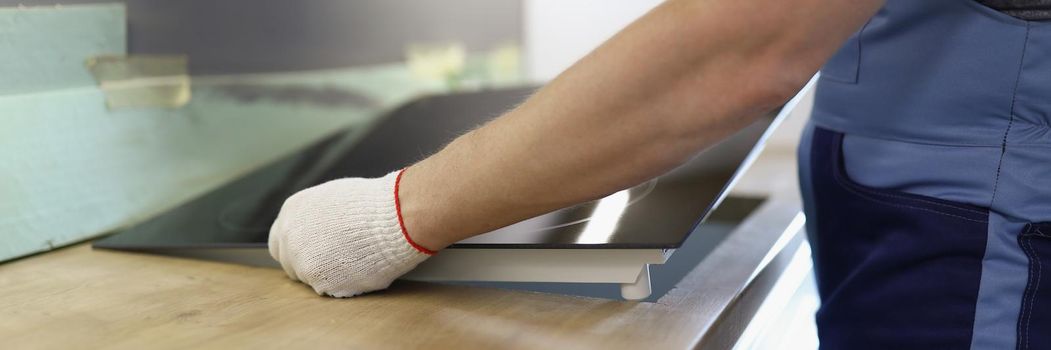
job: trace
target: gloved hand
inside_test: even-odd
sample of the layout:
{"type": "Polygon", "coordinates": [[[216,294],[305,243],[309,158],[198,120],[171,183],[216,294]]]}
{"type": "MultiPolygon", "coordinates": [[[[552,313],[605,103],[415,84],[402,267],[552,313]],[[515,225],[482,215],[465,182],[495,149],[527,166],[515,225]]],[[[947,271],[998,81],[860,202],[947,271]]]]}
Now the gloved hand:
{"type": "Polygon", "coordinates": [[[401,172],[393,172],[379,179],[349,178],[335,180],[298,192],[287,199],[270,231],[269,250],[272,257],[278,261],[290,277],[312,286],[318,294],[336,297],[350,297],[368,292],[387,288],[392,281],[411,270],[434,253],[412,242],[403,227],[397,195],[401,172]]]}

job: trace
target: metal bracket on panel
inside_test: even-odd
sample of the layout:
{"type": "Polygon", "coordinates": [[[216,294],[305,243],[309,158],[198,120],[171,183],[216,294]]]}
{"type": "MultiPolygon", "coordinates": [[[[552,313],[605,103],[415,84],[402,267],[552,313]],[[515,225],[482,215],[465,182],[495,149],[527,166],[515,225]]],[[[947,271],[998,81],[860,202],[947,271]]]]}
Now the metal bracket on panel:
{"type": "Polygon", "coordinates": [[[111,109],[144,107],[165,108],[178,108],[187,104],[191,97],[189,76],[187,66],[188,58],[184,55],[105,55],[91,58],[85,63],[105,95],[107,107],[111,109]]]}

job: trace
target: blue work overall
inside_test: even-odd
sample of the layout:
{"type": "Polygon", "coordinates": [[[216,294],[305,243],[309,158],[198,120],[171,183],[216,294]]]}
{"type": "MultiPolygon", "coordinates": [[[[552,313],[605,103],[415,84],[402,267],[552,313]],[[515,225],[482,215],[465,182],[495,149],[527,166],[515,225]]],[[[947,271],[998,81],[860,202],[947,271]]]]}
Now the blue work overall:
{"type": "Polygon", "coordinates": [[[822,349],[1051,349],[1051,23],[1019,20],[969,0],[890,0],[822,69],[811,121],[800,147],[800,178],[822,305],[816,316],[822,349]]]}

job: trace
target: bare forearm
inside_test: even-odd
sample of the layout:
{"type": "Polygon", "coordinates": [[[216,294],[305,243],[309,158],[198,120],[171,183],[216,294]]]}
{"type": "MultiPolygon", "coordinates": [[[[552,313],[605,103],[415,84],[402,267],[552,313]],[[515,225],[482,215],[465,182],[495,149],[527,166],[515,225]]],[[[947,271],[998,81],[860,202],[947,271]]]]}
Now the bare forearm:
{"type": "Polygon", "coordinates": [[[421,244],[436,250],[456,241],[550,211],[626,188],[668,171],[698,151],[732,133],[782,103],[812,75],[835,49],[877,9],[882,1],[834,1],[808,0],[786,1],[742,0],[715,1],[673,0],[658,7],[562,74],[522,105],[490,123],[459,138],[438,153],[411,167],[402,178],[401,194],[408,232],[421,244]]]}

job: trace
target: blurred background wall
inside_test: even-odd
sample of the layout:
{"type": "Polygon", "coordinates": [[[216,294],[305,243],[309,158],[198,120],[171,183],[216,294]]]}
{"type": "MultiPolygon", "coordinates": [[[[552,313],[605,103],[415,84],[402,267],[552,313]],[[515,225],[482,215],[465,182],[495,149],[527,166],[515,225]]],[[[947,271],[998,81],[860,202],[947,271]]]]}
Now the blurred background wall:
{"type": "Polygon", "coordinates": [[[661,2],[661,0],[622,0],[618,1],[598,0],[523,0],[523,42],[527,74],[536,80],[549,80],[637,18],[661,2]]]}
{"type": "Polygon", "coordinates": [[[299,1],[277,0],[60,0],[0,0],[0,6],[40,6],[123,2],[127,9],[128,52],[134,54],[187,54],[190,58],[190,72],[195,75],[319,69],[392,62],[403,60],[405,44],[415,42],[434,42],[453,41],[463,43],[469,51],[481,51],[509,42],[520,43],[522,29],[521,0],[311,0],[299,1]]]}

